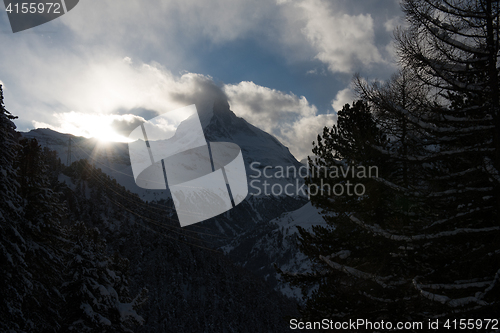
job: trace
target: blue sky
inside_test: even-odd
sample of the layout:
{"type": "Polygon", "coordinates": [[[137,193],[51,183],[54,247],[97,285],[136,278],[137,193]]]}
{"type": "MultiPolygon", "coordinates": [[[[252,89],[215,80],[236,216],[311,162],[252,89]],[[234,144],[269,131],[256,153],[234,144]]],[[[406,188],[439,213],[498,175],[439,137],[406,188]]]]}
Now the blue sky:
{"type": "Polygon", "coordinates": [[[300,159],[309,153],[312,141],[323,126],[335,123],[335,113],[344,103],[353,101],[348,85],[355,71],[370,79],[387,79],[396,69],[391,31],[402,21],[398,0],[331,1],[323,0],[161,0],[139,1],[82,0],[74,9],[58,19],[26,31],[12,34],[5,11],[0,12],[0,56],[2,60],[0,79],[3,83],[7,109],[20,118],[16,122],[19,130],[24,131],[37,127],[49,127],[59,131],[88,136],[100,136],[104,139],[119,140],[121,133],[115,124],[133,125],[146,120],[155,112],[166,112],[182,106],[189,100],[210,99],[216,89],[226,95],[233,111],[255,125],[275,135],[300,159]],[[191,97],[181,101],[172,97],[180,94],[191,97]]]}

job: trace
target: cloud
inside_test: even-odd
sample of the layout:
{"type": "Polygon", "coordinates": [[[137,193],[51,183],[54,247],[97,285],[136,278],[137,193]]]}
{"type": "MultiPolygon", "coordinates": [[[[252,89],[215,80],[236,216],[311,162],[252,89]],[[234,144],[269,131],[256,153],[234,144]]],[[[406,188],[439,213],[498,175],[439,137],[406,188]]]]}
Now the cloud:
{"type": "Polygon", "coordinates": [[[203,104],[214,95],[225,97],[221,90],[217,87],[210,77],[187,72],[181,75],[175,75],[164,67],[154,62],[148,64],[126,58],[110,57],[101,57],[83,58],[73,55],[47,57],[40,58],[30,53],[23,58],[28,64],[21,67],[21,61],[12,61],[13,68],[17,68],[16,94],[12,101],[23,101],[22,117],[40,122],[51,123],[55,120],[52,114],[62,114],[72,111],[79,113],[102,114],[131,113],[127,110],[141,109],[146,110],[153,110],[159,113],[170,111],[184,106],[189,102],[203,104]],[[22,95],[31,97],[29,99],[21,98],[22,95]]]}
{"type": "Polygon", "coordinates": [[[304,96],[299,97],[291,93],[286,93],[258,85],[252,82],[245,81],[235,85],[224,85],[224,91],[228,97],[231,108],[237,115],[242,117],[254,125],[276,136],[283,144],[289,148],[293,155],[300,159],[311,154],[312,142],[321,131],[324,126],[332,126],[335,120],[335,115],[327,114],[323,114],[319,115],[316,107],[310,104],[304,96]]]}
{"type": "Polygon", "coordinates": [[[216,85],[211,77],[193,73],[186,73],[178,80],[178,84],[174,90],[170,93],[170,97],[175,101],[181,104],[186,105],[195,104],[198,109],[207,110],[211,110],[215,101],[227,101],[227,96],[218,85],[216,85]]]}
{"type": "Polygon", "coordinates": [[[270,23],[276,15],[276,5],[266,0],[255,0],[251,2],[240,0],[231,1],[219,0],[208,1],[190,0],[150,0],[146,2],[131,0],[120,0],[119,4],[113,1],[85,2],[79,2],[77,13],[69,13],[63,19],[64,24],[68,26],[78,38],[90,42],[95,42],[127,48],[134,47],[138,50],[159,51],[166,53],[179,53],[174,57],[182,56],[186,46],[208,41],[217,44],[237,40],[262,29],[270,23]]]}
{"type": "Polygon", "coordinates": [[[338,5],[321,0],[304,0],[296,2],[286,2],[284,6],[294,6],[296,11],[290,11],[289,15],[295,16],[296,20],[290,20],[293,32],[298,26],[315,53],[315,58],[326,64],[331,72],[351,73],[359,66],[370,66],[385,63],[375,43],[375,37],[374,22],[371,14],[348,14],[338,5]]]}
{"type": "MultiPolygon", "coordinates": [[[[384,26],[385,30],[392,35],[397,28],[408,28],[408,21],[404,20],[402,16],[394,16],[394,17],[385,21],[384,26]]],[[[396,45],[395,40],[391,40],[385,47],[385,51],[389,59],[394,63],[396,63],[398,58],[397,49],[396,45]]],[[[397,65],[393,67],[398,68],[397,65]]]]}
{"type": "Polygon", "coordinates": [[[225,85],[224,90],[228,97],[232,109],[237,110],[238,114],[251,122],[260,128],[270,132],[287,122],[293,121],[300,117],[309,116],[316,114],[317,110],[315,106],[310,104],[304,96],[298,97],[292,93],[288,94],[272,89],[258,85],[252,82],[245,81],[235,85],[225,85]]]}
{"type": "Polygon", "coordinates": [[[306,75],[315,75],[326,76],[327,74],[325,69],[321,68],[322,69],[315,68],[311,70],[308,70],[306,73],[306,75]]]}
{"type": "Polygon", "coordinates": [[[133,114],[127,114],[123,115],[114,115],[111,117],[112,121],[111,120],[110,126],[115,132],[126,137],[130,134],[131,131],[145,122],[145,119],[137,115],[133,114]]]}
{"type": "Polygon", "coordinates": [[[396,27],[404,25],[405,23],[401,16],[396,16],[392,18],[387,20],[384,22],[384,26],[387,32],[392,33],[393,33],[396,27]]]}
{"type": "Polygon", "coordinates": [[[328,65],[332,72],[351,73],[358,65],[367,66],[383,63],[384,46],[379,50],[375,42],[376,24],[387,21],[386,15],[392,15],[399,6],[385,3],[379,9],[372,1],[364,2],[314,0],[282,1],[255,0],[250,2],[243,0],[224,1],[174,0],[169,1],[151,0],[146,3],[132,0],[121,0],[119,5],[112,1],[80,2],[77,11],[73,11],[62,17],[61,22],[71,29],[74,39],[85,45],[116,53],[125,50],[134,57],[154,59],[164,64],[168,63],[170,68],[186,69],[186,64],[196,65],[198,57],[206,45],[210,47],[243,40],[254,40],[271,52],[280,54],[287,62],[308,61],[313,57],[328,65]]]}
{"type": "Polygon", "coordinates": [[[336,114],[322,114],[308,117],[304,117],[295,122],[290,126],[283,130],[281,136],[281,141],[285,143],[289,148],[293,155],[299,160],[301,160],[308,156],[312,156],[312,142],[316,141],[318,134],[322,133],[323,128],[333,126],[336,122],[337,117],[336,114]]]}
{"type": "Polygon", "coordinates": [[[339,91],[336,95],[335,99],[333,100],[332,101],[332,106],[334,110],[338,112],[338,111],[342,110],[343,106],[346,104],[351,104],[355,99],[355,95],[353,91],[349,87],[339,91]]]}

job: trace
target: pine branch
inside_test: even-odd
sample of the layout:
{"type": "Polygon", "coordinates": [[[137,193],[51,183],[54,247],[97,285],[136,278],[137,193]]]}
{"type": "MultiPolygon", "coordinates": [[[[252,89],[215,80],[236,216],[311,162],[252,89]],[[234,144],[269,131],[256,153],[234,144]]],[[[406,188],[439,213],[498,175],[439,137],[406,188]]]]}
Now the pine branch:
{"type": "Polygon", "coordinates": [[[383,229],[378,225],[368,225],[357,218],[351,214],[350,219],[358,225],[374,234],[391,240],[400,241],[411,242],[425,240],[435,239],[445,237],[453,236],[461,234],[478,233],[484,233],[496,231],[500,231],[500,226],[495,227],[475,228],[460,228],[455,230],[449,231],[445,231],[433,234],[423,234],[410,236],[398,235],[390,232],[383,229]]]}

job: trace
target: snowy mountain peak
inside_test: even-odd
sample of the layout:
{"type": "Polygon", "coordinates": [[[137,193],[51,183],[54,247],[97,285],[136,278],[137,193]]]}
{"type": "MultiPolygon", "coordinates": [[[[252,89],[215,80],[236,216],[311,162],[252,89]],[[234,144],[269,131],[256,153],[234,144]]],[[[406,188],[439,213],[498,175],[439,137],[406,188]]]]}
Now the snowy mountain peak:
{"type": "Polygon", "coordinates": [[[200,116],[206,139],[213,142],[232,142],[238,144],[242,149],[245,161],[248,167],[253,162],[258,162],[263,166],[288,166],[292,165],[298,167],[301,165],[290,152],[289,149],[279,142],[275,137],[260,129],[252,125],[242,118],[237,116],[230,108],[227,100],[216,100],[213,105],[213,109],[209,111],[203,109],[198,111],[200,116]]]}

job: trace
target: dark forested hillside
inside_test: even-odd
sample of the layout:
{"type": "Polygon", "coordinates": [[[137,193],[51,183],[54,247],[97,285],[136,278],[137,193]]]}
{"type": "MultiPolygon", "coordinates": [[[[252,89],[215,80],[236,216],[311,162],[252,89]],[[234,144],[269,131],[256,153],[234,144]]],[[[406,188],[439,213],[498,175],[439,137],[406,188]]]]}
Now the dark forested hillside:
{"type": "Polygon", "coordinates": [[[116,252],[129,260],[130,288],[137,293],[144,287],[148,289],[148,300],[139,312],[145,321],[139,332],[164,331],[188,332],[199,331],[223,331],[252,332],[256,330],[274,332],[287,330],[285,317],[295,315],[295,303],[269,288],[265,283],[245,270],[234,265],[219,252],[200,239],[207,231],[200,228],[196,231],[180,228],[176,220],[171,201],[156,202],[147,204],[126,190],[99,170],[94,168],[83,159],[72,164],[66,171],[76,190],[64,189],[71,207],[70,215],[78,216],[93,227],[97,227],[108,241],[108,252],[116,252]]]}

